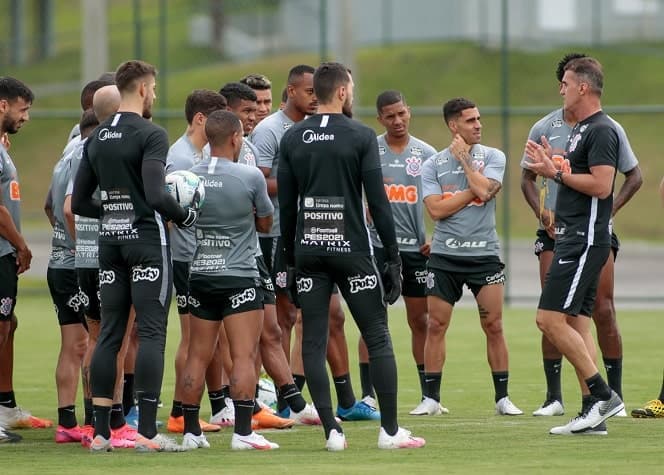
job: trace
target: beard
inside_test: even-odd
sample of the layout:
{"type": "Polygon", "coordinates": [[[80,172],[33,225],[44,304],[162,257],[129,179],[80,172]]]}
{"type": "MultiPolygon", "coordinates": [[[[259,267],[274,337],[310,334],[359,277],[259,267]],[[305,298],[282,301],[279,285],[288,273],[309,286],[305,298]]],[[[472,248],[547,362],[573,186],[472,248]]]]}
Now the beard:
{"type": "Polygon", "coordinates": [[[18,131],[20,127],[17,122],[13,120],[9,117],[4,117],[2,123],[2,131],[7,133],[10,134],[16,134],[18,131]]]}
{"type": "Polygon", "coordinates": [[[350,101],[346,100],[343,105],[342,108],[342,114],[349,118],[353,118],[352,104],[350,101]]]}
{"type": "Polygon", "coordinates": [[[148,102],[147,96],[144,100],[143,107],[142,116],[144,119],[151,120],[152,118],[152,104],[148,102]]]}

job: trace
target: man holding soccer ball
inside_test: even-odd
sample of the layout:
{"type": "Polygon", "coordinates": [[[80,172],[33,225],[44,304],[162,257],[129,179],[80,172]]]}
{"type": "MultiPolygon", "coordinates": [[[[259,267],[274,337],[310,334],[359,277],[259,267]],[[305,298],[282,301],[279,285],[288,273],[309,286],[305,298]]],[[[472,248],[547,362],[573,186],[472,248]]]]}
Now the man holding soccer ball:
{"type": "Polygon", "coordinates": [[[139,409],[138,435],[135,444],[136,450],[142,452],[181,451],[182,447],[166,436],[157,433],[156,416],[163,376],[167,318],[172,284],[172,268],[165,219],[173,220],[180,227],[190,227],[198,219],[198,202],[184,209],[167,192],[164,185],[164,167],[169,146],[166,131],[150,121],[156,86],[156,69],[150,64],[132,59],[120,65],[116,72],[116,83],[122,97],[118,112],[102,123],[88,140],[74,184],[71,209],[76,214],[100,219],[99,253],[101,298],[103,318],[97,347],[91,363],[92,396],[96,425],[90,451],[95,452],[112,450],[109,423],[116,369],[116,358],[126,328],[130,305],[135,305],[139,347],[136,360],[135,383],[139,409]],[[98,185],[101,192],[101,201],[93,200],[92,195],[98,185]]]}

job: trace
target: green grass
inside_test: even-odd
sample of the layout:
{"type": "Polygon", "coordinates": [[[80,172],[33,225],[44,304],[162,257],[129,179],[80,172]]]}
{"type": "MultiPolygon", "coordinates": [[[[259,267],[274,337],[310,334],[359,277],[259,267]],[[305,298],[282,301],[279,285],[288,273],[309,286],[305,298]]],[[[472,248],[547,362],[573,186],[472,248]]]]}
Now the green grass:
{"type": "MultiPolygon", "coordinates": [[[[462,306],[455,311],[448,337],[448,353],[442,388],[442,402],[452,413],[445,416],[425,418],[408,416],[407,412],[419,401],[419,389],[410,353],[408,330],[402,310],[392,308],[390,322],[399,370],[399,423],[427,439],[427,447],[420,450],[387,452],[376,449],[377,424],[368,422],[343,423],[350,449],[342,453],[332,454],[323,451],[324,441],[320,428],[300,427],[286,431],[268,432],[268,437],[281,445],[281,450],[269,453],[234,453],[230,451],[230,429],[210,436],[211,449],[182,454],[157,454],[139,455],[130,450],[119,450],[109,455],[91,456],[77,444],[57,445],[53,442],[53,430],[24,430],[22,444],[0,446],[2,474],[84,473],[89,474],[134,473],[138,470],[156,474],[207,473],[247,474],[251,471],[297,474],[328,473],[488,473],[654,473],[661,470],[660,442],[663,421],[614,418],[608,422],[608,437],[554,437],[548,435],[548,428],[565,422],[579,407],[579,393],[571,367],[565,363],[563,385],[568,416],[553,418],[536,418],[529,415],[543,400],[544,383],[539,346],[540,335],[534,324],[534,309],[506,308],[504,314],[504,326],[510,350],[510,397],[527,415],[517,417],[497,417],[493,411],[493,391],[485,354],[485,343],[475,310],[462,306]]],[[[22,293],[17,307],[20,323],[16,341],[15,386],[19,403],[39,416],[56,418],[56,396],[54,382],[54,369],[59,346],[58,328],[50,300],[44,294],[22,293]]],[[[625,348],[624,389],[628,409],[656,397],[661,380],[661,334],[651,330],[660,326],[661,311],[621,311],[619,315],[625,348]]],[[[177,318],[171,311],[162,398],[166,404],[158,415],[162,420],[166,419],[173,386],[173,354],[179,337],[177,318]]],[[[351,366],[356,395],[360,389],[355,350],[350,350],[351,366]]],[[[350,348],[355,348],[356,330],[348,314],[346,329],[350,348]]],[[[210,415],[208,401],[202,403],[203,417],[210,415]]],[[[83,416],[79,401],[78,416],[83,416]]]]}

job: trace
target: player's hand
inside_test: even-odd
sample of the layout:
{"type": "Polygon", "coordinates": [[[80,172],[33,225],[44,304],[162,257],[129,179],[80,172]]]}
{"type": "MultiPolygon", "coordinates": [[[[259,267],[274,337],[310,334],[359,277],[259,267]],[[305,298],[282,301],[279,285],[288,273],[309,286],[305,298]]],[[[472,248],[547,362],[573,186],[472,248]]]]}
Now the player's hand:
{"type": "Polygon", "coordinates": [[[296,268],[292,266],[287,266],[287,276],[286,291],[288,299],[292,303],[297,307],[299,307],[299,301],[297,291],[296,268]]]}
{"type": "Polygon", "coordinates": [[[551,158],[547,152],[547,146],[550,153],[551,149],[545,139],[546,147],[534,141],[528,140],[525,147],[525,153],[530,161],[526,161],[525,164],[529,169],[538,175],[548,178],[552,178],[556,175],[557,169],[551,158]]]}
{"type": "Polygon", "coordinates": [[[32,256],[31,250],[26,246],[20,249],[17,249],[16,259],[17,269],[17,275],[21,274],[29,269],[31,264],[32,256]]]}
{"type": "Polygon", "coordinates": [[[419,250],[419,252],[423,255],[427,257],[429,257],[431,249],[431,245],[430,242],[427,242],[421,246],[419,250]]]}
{"type": "Polygon", "coordinates": [[[394,304],[401,294],[402,284],[402,277],[401,272],[402,266],[401,259],[397,250],[396,253],[389,257],[384,267],[382,274],[382,280],[385,294],[384,295],[384,301],[388,304],[394,304]]]}
{"type": "Polygon", "coordinates": [[[462,156],[465,156],[470,150],[471,146],[467,144],[463,138],[458,134],[456,134],[453,139],[449,147],[451,152],[457,160],[460,160],[462,156]]]}
{"type": "Polygon", "coordinates": [[[192,207],[188,207],[184,209],[187,214],[184,220],[176,225],[180,228],[188,228],[194,225],[199,218],[200,212],[197,208],[192,207]]]}

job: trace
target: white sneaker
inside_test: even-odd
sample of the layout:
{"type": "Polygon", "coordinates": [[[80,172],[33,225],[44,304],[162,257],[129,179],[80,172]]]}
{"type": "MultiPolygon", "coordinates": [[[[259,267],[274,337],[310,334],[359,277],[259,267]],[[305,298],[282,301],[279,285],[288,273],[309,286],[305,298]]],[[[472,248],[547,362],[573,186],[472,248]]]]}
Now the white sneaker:
{"type": "Polygon", "coordinates": [[[533,416],[560,416],[564,414],[564,408],[561,402],[557,400],[548,400],[543,403],[541,407],[532,412],[533,416]]]}
{"type": "Polygon", "coordinates": [[[379,433],[378,444],[378,448],[383,449],[394,449],[417,448],[423,447],[426,444],[425,439],[418,437],[412,436],[410,431],[400,427],[395,434],[391,436],[387,434],[383,427],[381,427],[379,433]]]}
{"type": "Polygon", "coordinates": [[[517,415],[522,415],[524,412],[514,405],[507,396],[505,396],[499,400],[496,404],[496,415],[508,415],[512,416],[517,415]]]}
{"type": "Polygon", "coordinates": [[[194,450],[200,448],[210,448],[210,445],[205,436],[203,432],[198,436],[188,432],[184,434],[182,445],[185,451],[194,450]]]}
{"type": "Polygon", "coordinates": [[[599,400],[594,403],[588,411],[588,412],[575,419],[571,429],[575,433],[587,431],[589,429],[595,428],[607,419],[615,415],[624,409],[624,404],[621,399],[615,391],[611,391],[611,397],[607,400],[599,400]]]}
{"type": "Polygon", "coordinates": [[[377,401],[371,396],[368,395],[361,399],[362,403],[363,402],[375,410],[379,409],[378,408],[377,401]]]}
{"type": "Polygon", "coordinates": [[[624,407],[623,408],[623,409],[614,415],[617,417],[627,417],[627,413],[624,407]]]}
{"type": "Polygon", "coordinates": [[[138,433],[135,443],[135,450],[138,452],[181,452],[185,451],[185,448],[173,439],[163,434],[157,434],[151,440],[138,433]]]}
{"type": "Polygon", "coordinates": [[[0,406],[0,426],[8,429],[27,428],[31,428],[31,424],[30,420],[31,414],[27,411],[23,410],[19,405],[12,408],[0,406]]]}
{"type": "Polygon", "coordinates": [[[577,421],[577,419],[583,416],[579,415],[574,418],[567,424],[563,426],[554,427],[548,432],[552,435],[608,435],[608,433],[605,422],[600,423],[599,425],[594,428],[589,428],[580,432],[573,432],[572,428],[577,421]]]}
{"type": "Polygon", "coordinates": [[[0,426],[0,444],[7,443],[16,443],[22,440],[22,437],[18,434],[5,430],[4,428],[0,426]]]}
{"type": "Polygon", "coordinates": [[[231,450],[267,450],[278,449],[280,445],[269,441],[259,434],[253,431],[250,435],[243,436],[233,432],[231,443],[231,450]]]}
{"type": "Polygon", "coordinates": [[[347,443],[343,432],[339,433],[336,429],[332,429],[326,442],[325,448],[329,451],[341,451],[347,449],[347,443]]]}
{"type": "Polygon", "coordinates": [[[306,425],[321,425],[321,421],[316,409],[313,405],[308,403],[300,412],[290,411],[290,417],[288,418],[295,420],[295,424],[306,425]]]}
{"type": "Polygon", "coordinates": [[[231,400],[231,404],[225,407],[215,414],[210,417],[209,423],[223,427],[233,426],[235,422],[235,417],[234,406],[231,400]]]}
{"type": "Polygon", "coordinates": [[[409,414],[419,416],[449,414],[449,410],[441,405],[438,401],[428,397],[424,397],[417,407],[410,411],[409,414]]]}

